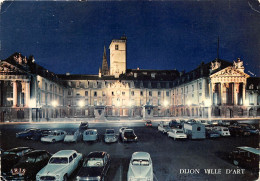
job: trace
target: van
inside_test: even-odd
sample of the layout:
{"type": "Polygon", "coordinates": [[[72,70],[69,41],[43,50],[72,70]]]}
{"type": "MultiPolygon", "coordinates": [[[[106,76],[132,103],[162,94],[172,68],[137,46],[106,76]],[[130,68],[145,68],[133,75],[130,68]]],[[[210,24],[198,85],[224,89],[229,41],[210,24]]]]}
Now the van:
{"type": "Polygon", "coordinates": [[[185,123],[184,122],[183,128],[186,135],[187,133],[188,138],[193,139],[205,139],[206,137],[205,129],[205,125],[198,123],[192,122],[188,123],[189,122],[185,123]]]}

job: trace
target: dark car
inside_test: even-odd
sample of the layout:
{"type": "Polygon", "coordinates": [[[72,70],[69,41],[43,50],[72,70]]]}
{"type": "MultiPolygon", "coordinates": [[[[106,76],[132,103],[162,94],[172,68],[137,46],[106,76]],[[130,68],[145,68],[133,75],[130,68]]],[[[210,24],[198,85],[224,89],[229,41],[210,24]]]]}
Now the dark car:
{"type": "Polygon", "coordinates": [[[255,148],[243,146],[242,147],[238,147],[233,151],[229,154],[229,158],[233,163],[234,165],[243,167],[251,169],[254,171],[259,172],[259,162],[260,150],[257,148],[255,148]]]}
{"type": "Polygon", "coordinates": [[[86,130],[87,128],[88,130],[89,124],[88,122],[81,122],[80,127],[79,125],[79,130],[82,131],[86,130]]]}
{"type": "Polygon", "coordinates": [[[228,128],[231,136],[249,136],[251,133],[247,130],[240,128],[242,127],[236,126],[229,126],[228,128]]]}
{"type": "Polygon", "coordinates": [[[206,129],[206,137],[209,138],[216,138],[220,137],[220,135],[216,130],[212,129],[206,129]]]}
{"type": "Polygon", "coordinates": [[[27,129],[21,132],[16,133],[16,138],[19,138],[32,139],[32,137],[37,135],[41,135],[40,129],[30,128],[31,129],[27,129]]]}
{"type": "Polygon", "coordinates": [[[238,126],[245,131],[251,132],[249,133],[252,135],[258,135],[259,134],[259,130],[254,127],[253,125],[247,124],[239,124],[238,126]]]}
{"type": "Polygon", "coordinates": [[[6,172],[10,171],[10,170],[20,159],[23,155],[34,150],[33,148],[25,147],[18,147],[16,148],[15,148],[2,152],[1,157],[1,168],[2,174],[6,173],[6,172]]]}
{"type": "Polygon", "coordinates": [[[182,129],[182,127],[183,127],[181,123],[179,123],[175,120],[171,120],[169,123],[169,127],[172,128],[182,129]]]}
{"type": "Polygon", "coordinates": [[[28,153],[27,153],[23,156],[21,158],[18,163],[13,166],[5,175],[4,177],[9,180],[35,180],[36,176],[37,173],[45,166],[46,166],[51,156],[51,154],[46,151],[42,150],[35,150],[28,153]]]}
{"type": "Polygon", "coordinates": [[[83,164],[78,173],[76,177],[76,180],[79,181],[87,180],[96,181],[104,181],[107,173],[110,166],[110,155],[106,152],[101,152],[98,151],[89,153],[86,158],[84,158],[83,164]]]}
{"type": "Polygon", "coordinates": [[[121,137],[123,142],[137,142],[138,140],[138,138],[135,134],[133,129],[126,129],[122,132],[121,137]]]}
{"type": "Polygon", "coordinates": [[[33,140],[37,140],[37,141],[41,139],[41,137],[44,137],[50,135],[51,132],[53,132],[49,129],[42,129],[44,130],[40,130],[36,132],[35,133],[31,138],[33,140]]]}
{"type": "Polygon", "coordinates": [[[150,127],[152,126],[152,121],[150,120],[146,120],[145,122],[145,126],[150,127]]]}

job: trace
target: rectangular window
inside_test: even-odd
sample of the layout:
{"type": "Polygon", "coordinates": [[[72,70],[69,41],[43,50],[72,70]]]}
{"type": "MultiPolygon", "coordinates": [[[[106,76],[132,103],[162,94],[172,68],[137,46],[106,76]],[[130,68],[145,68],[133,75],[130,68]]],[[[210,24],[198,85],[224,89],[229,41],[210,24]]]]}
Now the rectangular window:
{"type": "Polygon", "coordinates": [[[122,92],[122,95],[125,95],[125,92],[122,92]]]}
{"type": "Polygon", "coordinates": [[[85,96],[88,96],[88,91],[85,91],[85,96]]]}
{"type": "Polygon", "coordinates": [[[134,91],[131,91],[131,95],[134,96],[134,91]]]}
{"type": "Polygon", "coordinates": [[[149,96],[152,96],[152,91],[149,91],[149,96]]]}
{"type": "Polygon", "coordinates": [[[192,85],[192,91],[194,91],[194,85],[192,85]]]}
{"type": "Polygon", "coordinates": [[[68,90],[68,95],[71,95],[72,94],[71,90],[68,90]]]}
{"type": "Polygon", "coordinates": [[[94,91],[94,97],[97,97],[97,93],[98,92],[94,91]]]}
{"type": "Polygon", "coordinates": [[[199,83],[199,89],[202,89],[202,85],[203,84],[199,83]]]}
{"type": "Polygon", "coordinates": [[[158,92],[158,96],[160,97],[161,96],[161,92],[159,90],[158,92]]]}
{"type": "Polygon", "coordinates": [[[114,96],[114,92],[112,91],[111,95],[112,93],[112,96],[114,96]]]}
{"type": "Polygon", "coordinates": [[[143,91],[140,91],[140,96],[143,96],[143,91]]]}
{"type": "Polygon", "coordinates": [[[166,96],[169,97],[169,91],[166,91],[166,96]]]}
{"type": "Polygon", "coordinates": [[[115,50],[118,50],[119,49],[119,45],[115,45],[115,50]]]}

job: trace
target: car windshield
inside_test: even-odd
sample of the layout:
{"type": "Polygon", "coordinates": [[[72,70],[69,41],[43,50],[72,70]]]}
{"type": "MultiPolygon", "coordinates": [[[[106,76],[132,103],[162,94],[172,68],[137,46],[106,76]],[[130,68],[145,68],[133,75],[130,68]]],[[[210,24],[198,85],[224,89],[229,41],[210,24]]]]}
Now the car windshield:
{"type": "Polygon", "coordinates": [[[86,135],[94,135],[96,133],[92,131],[88,131],[87,130],[86,135]]]}
{"type": "Polygon", "coordinates": [[[49,163],[56,164],[67,164],[68,162],[68,158],[66,157],[52,157],[49,162],[49,163]]]}
{"type": "Polygon", "coordinates": [[[175,133],[185,133],[182,131],[178,131],[175,133]]]}
{"type": "Polygon", "coordinates": [[[151,121],[146,121],[146,123],[151,124],[151,121]]]}
{"type": "Polygon", "coordinates": [[[103,165],[103,159],[101,158],[92,158],[88,159],[84,162],[83,167],[102,167],[103,165]]]}
{"type": "Polygon", "coordinates": [[[56,132],[51,132],[50,135],[55,136],[59,133],[56,132]]]}
{"type": "Polygon", "coordinates": [[[143,159],[136,159],[132,160],[132,165],[138,165],[141,166],[139,165],[145,166],[149,166],[149,160],[143,159]]]}
{"type": "Polygon", "coordinates": [[[132,131],[127,131],[123,134],[126,136],[133,136],[134,134],[134,132],[132,131]]]}
{"type": "Polygon", "coordinates": [[[230,131],[226,128],[224,128],[223,131],[230,131]]]}
{"type": "Polygon", "coordinates": [[[26,157],[22,157],[20,161],[20,162],[25,163],[34,163],[36,158],[34,157],[28,156],[24,156],[26,157]]]}
{"type": "Polygon", "coordinates": [[[4,154],[2,155],[12,154],[16,154],[16,152],[12,152],[6,151],[2,153],[4,154]]]}
{"type": "Polygon", "coordinates": [[[114,130],[108,130],[107,129],[106,134],[114,134],[114,130]]]}

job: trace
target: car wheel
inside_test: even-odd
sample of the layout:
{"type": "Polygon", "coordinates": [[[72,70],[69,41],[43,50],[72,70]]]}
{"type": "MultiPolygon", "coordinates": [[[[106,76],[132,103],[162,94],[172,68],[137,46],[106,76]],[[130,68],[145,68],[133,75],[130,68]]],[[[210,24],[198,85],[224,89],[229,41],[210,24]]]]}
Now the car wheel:
{"type": "Polygon", "coordinates": [[[68,180],[67,175],[64,175],[63,180],[63,181],[67,181],[68,180]]]}
{"type": "Polygon", "coordinates": [[[240,163],[236,160],[233,160],[233,164],[236,166],[240,165],[238,164],[240,163]]]}
{"type": "Polygon", "coordinates": [[[57,141],[54,139],[53,138],[52,143],[55,143],[57,141]]]}

